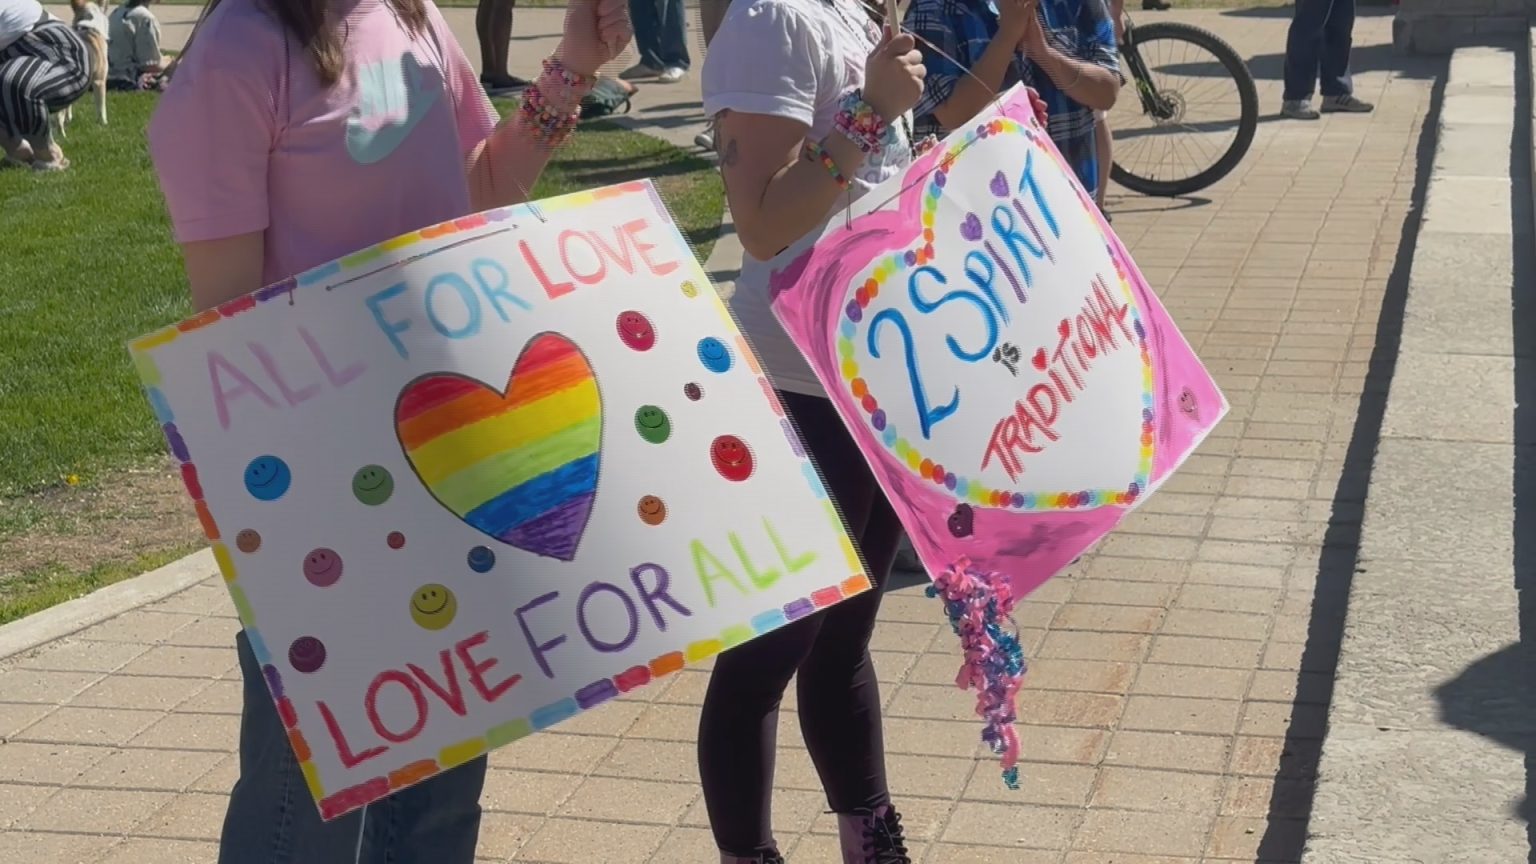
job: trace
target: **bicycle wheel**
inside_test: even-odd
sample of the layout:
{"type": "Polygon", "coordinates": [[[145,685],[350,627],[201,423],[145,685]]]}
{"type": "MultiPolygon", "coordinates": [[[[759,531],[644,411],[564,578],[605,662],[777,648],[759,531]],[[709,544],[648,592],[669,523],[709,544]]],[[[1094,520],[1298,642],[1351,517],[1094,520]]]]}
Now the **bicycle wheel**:
{"type": "Polygon", "coordinates": [[[1254,80],[1244,61],[1226,42],[1207,30],[1180,22],[1159,22],[1130,29],[1122,55],[1136,89],[1134,94],[1125,92],[1109,114],[1115,141],[1111,177],[1116,183],[1141,194],[1170,197],[1184,195],[1206,188],[1231,172],[1248,151],[1258,124],[1258,99],[1254,80]]]}

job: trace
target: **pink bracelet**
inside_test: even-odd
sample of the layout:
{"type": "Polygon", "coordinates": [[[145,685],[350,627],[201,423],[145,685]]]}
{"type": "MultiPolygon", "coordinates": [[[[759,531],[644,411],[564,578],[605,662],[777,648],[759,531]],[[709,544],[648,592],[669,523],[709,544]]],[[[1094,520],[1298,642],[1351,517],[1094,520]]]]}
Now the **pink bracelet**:
{"type": "Polygon", "coordinates": [[[840,108],[834,119],[834,128],[854,143],[864,154],[868,155],[884,148],[890,125],[863,99],[861,89],[852,89],[842,96],[840,108]]]}
{"type": "Polygon", "coordinates": [[[519,121],[526,126],[537,140],[550,147],[558,146],[570,135],[580,117],[580,107],[563,112],[556,111],[536,82],[524,90],[519,111],[519,121]]]}

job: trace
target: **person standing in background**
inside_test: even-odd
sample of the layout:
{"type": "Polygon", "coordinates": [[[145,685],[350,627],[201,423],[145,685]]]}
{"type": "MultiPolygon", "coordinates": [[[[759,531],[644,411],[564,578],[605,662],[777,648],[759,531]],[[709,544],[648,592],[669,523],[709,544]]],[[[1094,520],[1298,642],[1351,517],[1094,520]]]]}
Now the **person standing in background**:
{"type": "Polygon", "coordinates": [[[1286,46],[1282,115],[1292,119],[1315,120],[1323,113],[1370,113],[1375,106],[1354,96],[1349,68],[1356,0],[1296,0],[1286,46]],[[1310,104],[1315,89],[1320,89],[1322,97],[1320,111],[1310,104]]]}
{"type": "Polygon", "coordinates": [[[683,0],[629,0],[630,12],[634,30],[634,41],[640,55],[639,62],[620,73],[620,78],[627,81],[655,80],[661,83],[676,83],[685,77],[691,64],[687,43],[687,27],[683,0]]]}
{"type": "Polygon", "coordinates": [[[496,94],[524,88],[531,82],[509,74],[509,49],[514,19],[516,0],[479,0],[476,11],[475,24],[481,55],[480,81],[489,93],[496,94]]]}

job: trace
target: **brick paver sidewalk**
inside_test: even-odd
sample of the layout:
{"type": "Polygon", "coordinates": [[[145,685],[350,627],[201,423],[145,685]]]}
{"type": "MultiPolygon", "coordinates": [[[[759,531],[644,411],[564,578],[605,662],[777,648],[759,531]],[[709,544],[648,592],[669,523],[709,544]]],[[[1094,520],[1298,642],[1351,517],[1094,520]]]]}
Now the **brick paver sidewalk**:
{"type": "MultiPolygon", "coordinates": [[[[1022,701],[1023,789],[1009,793],[979,749],[971,697],[954,689],[956,643],[915,581],[888,597],[874,643],[887,706],[891,776],[920,860],[934,864],[1187,864],[1222,861],[1294,862],[1299,851],[1329,684],[1326,644],[1303,657],[1321,558],[1389,273],[1410,207],[1416,149],[1438,64],[1392,55],[1389,17],[1372,16],[1357,24],[1357,87],[1381,108],[1371,117],[1334,116],[1317,123],[1266,120],[1240,173],[1191,202],[1112,196],[1117,229],[1233,402],[1233,413],[1179,475],[1074,571],[1033,595],[1018,613],[1033,666],[1022,701]]],[[[226,792],[233,780],[240,691],[231,641],[236,625],[222,588],[214,579],[0,666],[0,860],[22,864],[171,864],[212,861],[226,792]]],[[[714,860],[695,777],[692,737],[707,672],[692,671],[494,754],[480,847],[486,861],[692,864],[714,860]]],[[[776,821],[786,853],[796,862],[835,861],[834,828],[788,712],[783,725],[776,821]]],[[[1175,12],[1221,33],[1254,61],[1266,116],[1276,110],[1284,16],[1175,12]]],[[[697,85],[680,85],[671,101],[697,100],[697,85]]]]}

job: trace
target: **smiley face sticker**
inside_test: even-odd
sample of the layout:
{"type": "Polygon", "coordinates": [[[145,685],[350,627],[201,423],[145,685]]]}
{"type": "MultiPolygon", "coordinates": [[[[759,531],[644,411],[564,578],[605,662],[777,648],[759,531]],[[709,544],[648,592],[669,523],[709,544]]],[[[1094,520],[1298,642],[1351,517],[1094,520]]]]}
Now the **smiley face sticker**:
{"type": "Polygon", "coordinates": [[[665,504],[659,497],[652,495],[646,495],[639,499],[637,506],[637,513],[642,522],[651,526],[661,525],[667,517],[667,510],[665,504]]]}
{"type": "Polygon", "coordinates": [[[281,458],[271,454],[258,457],[250,462],[245,470],[243,477],[247,492],[259,501],[272,501],[282,497],[290,488],[292,477],[289,467],[281,458]]]}
{"type": "Polygon", "coordinates": [[[354,475],[352,482],[352,490],[355,497],[362,503],[369,506],[378,506],[386,502],[391,496],[394,489],[394,482],[392,476],[388,470],[378,465],[368,465],[358,470],[354,475]]]}
{"type": "Polygon", "coordinates": [[[661,444],[669,438],[672,430],[669,417],[663,409],[654,405],[643,405],[635,412],[635,427],[642,439],[653,444],[661,444]]]}
{"type": "Polygon", "coordinates": [[[701,363],[708,370],[718,374],[727,372],[731,368],[732,360],[728,347],[719,339],[714,337],[705,337],[698,342],[697,353],[701,363]]]}
{"type": "Polygon", "coordinates": [[[253,529],[243,529],[237,533],[235,540],[236,548],[242,552],[247,554],[251,554],[255,552],[260,548],[262,541],[261,535],[253,529]]]}
{"type": "Polygon", "coordinates": [[[324,588],[335,584],[342,575],[343,567],[342,559],[335,551],[328,548],[316,548],[305,557],[302,567],[305,578],[313,585],[324,588]]]}
{"type": "Polygon", "coordinates": [[[620,313],[616,322],[616,329],[621,342],[633,350],[642,352],[647,351],[655,345],[656,339],[654,327],[646,316],[640,312],[632,310],[620,313]]]}
{"type": "Polygon", "coordinates": [[[288,653],[290,665],[298,672],[306,674],[311,674],[318,671],[324,665],[327,655],[326,647],[321,640],[312,636],[301,636],[292,642],[288,653]]]}
{"type": "Polygon", "coordinates": [[[715,438],[710,447],[711,460],[715,469],[723,478],[735,482],[741,482],[749,478],[755,469],[754,458],[749,448],[739,437],[732,435],[723,435],[715,438]]]}
{"type": "Polygon", "coordinates": [[[444,585],[433,583],[418,588],[412,595],[409,606],[412,619],[417,625],[425,629],[435,631],[444,629],[452,623],[457,614],[457,600],[452,591],[444,585]]]}

